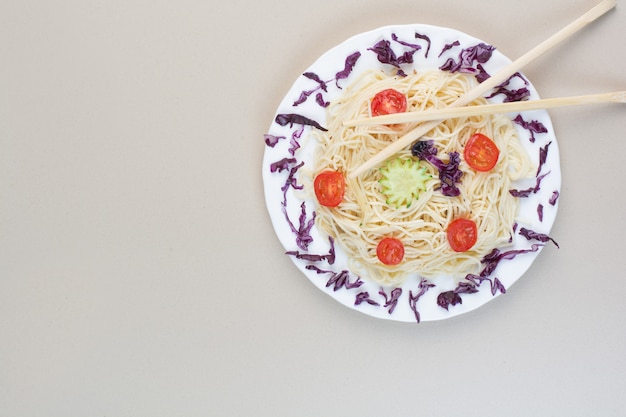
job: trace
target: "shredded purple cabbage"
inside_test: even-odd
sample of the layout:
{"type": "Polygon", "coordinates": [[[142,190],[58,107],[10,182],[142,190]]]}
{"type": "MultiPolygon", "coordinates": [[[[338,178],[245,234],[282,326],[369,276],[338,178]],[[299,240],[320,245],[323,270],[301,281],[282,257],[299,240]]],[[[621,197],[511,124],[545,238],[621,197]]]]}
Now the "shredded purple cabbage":
{"type": "Polygon", "coordinates": [[[543,178],[550,174],[550,171],[542,175],[536,177],[536,181],[535,186],[530,187],[527,189],[522,190],[514,189],[509,190],[509,192],[512,196],[520,198],[525,198],[531,195],[540,191],[543,178]]]}
{"type": "Polygon", "coordinates": [[[331,276],[327,282],[326,285],[327,288],[332,286],[335,292],[342,288],[351,289],[360,287],[364,283],[358,276],[355,281],[351,282],[350,279],[350,274],[348,270],[344,270],[337,272],[330,270],[324,270],[314,265],[308,265],[304,268],[314,271],[318,274],[330,274],[331,276]]]}
{"type": "Polygon", "coordinates": [[[485,98],[492,98],[502,93],[505,97],[503,102],[511,102],[526,101],[530,96],[530,91],[524,87],[519,89],[511,90],[502,87],[495,90],[493,94],[485,98]]]}
{"type": "Polygon", "coordinates": [[[311,262],[318,262],[325,261],[329,264],[334,264],[335,260],[335,256],[334,239],[331,237],[329,237],[330,248],[328,254],[316,254],[302,253],[298,251],[289,251],[285,253],[288,255],[293,256],[297,259],[303,260],[311,262]]]}
{"type": "Polygon", "coordinates": [[[421,319],[421,315],[417,309],[417,303],[422,296],[431,288],[435,287],[435,285],[426,280],[422,278],[419,283],[418,286],[419,291],[414,295],[412,291],[409,291],[409,305],[414,314],[417,323],[420,323],[421,319]]]}
{"type": "Polygon", "coordinates": [[[314,127],[323,131],[327,131],[327,129],[323,127],[317,122],[307,117],[301,115],[299,114],[291,113],[289,114],[278,114],[275,119],[275,121],[278,125],[283,126],[289,125],[292,128],[294,124],[298,124],[304,126],[310,126],[314,127]]]}
{"type": "Polygon", "coordinates": [[[337,81],[348,78],[361,55],[362,54],[358,51],[348,56],[345,60],[344,69],[336,73],[335,75],[336,87],[340,88],[337,81]]]}
{"type": "Polygon", "coordinates": [[[374,306],[380,306],[380,304],[374,300],[371,299],[369,293],[367,292],[361,292],[356,295],[354,305],[359,305],[364,302],[374,306]]]}
{"type": "Polygon", "coordinates": [[[402,288],[394,288],[389,296],[386,293],[383,288],[380,289],[379,294],[384,297],[385,301],[384,308],[388,308],[388,314],[392,314],[396,307],[399,299],[403,291],[402,288]]]}
{"type": "Polygon", "coordinates": [[[502,260],[512,260],[517,256],[523,254],[538,251],[543,245],[536,244],[532,244],[530,249],[510,250],[502,253],[499,249],[495,248],[480,261],[482,262],[485,266],[480,273],[480,277],[487,277],[491,275],[498,265],[502,260]]]}
{"type": "Polygon", "coordinates": [[[290,169],[292,164],[293,164],[298,161],[294,158],[290,158],[286,157],[282,159],[271,164],[270,165],[270,172],[274,173],[277,172],[281,172],[284,170],[290,169]]]}
{"type": "Polygon", "coordinates": [[[554,240],[554,239],[549,236],[545,234],[536,232],[526,228],[521,228],[519,232],[519,234],[529,240],[536,240],[542,242],[547,242],[551,241],[558,249],[559,247],[558,243],[554,240]]]}
{"type": "Polygon", "coordinates": [[[313,242],[313,238],[310,234],[310,232],[315,223],[316,213],[313,211],[310,219],[307,219],[306,205],[305,202],[302,202],[301,207],[301,213],[298,220],[298,228],[293,224],[287,215],[286,208],[287,207],[283,207],[283,212],[287,218],[287,221],[292,231],[296,237],[296,243],[302,250],[307,250],[309,245],[313,242]]]}
{"type": "Polygon", "coordinates": [[[294,174],[305,163],[302,163],[291,168],[289,176],[282,189],[283,193],[283,200],[281,204],[281,209],[286,220],[291,230],[295,234],[296,240],[296,244],[303,250],[307,250],[313,239],[310,232],[314,225],[316,214],[313,210],[311,219],[307,219],[306,206],[305,202],[302,202],[300,215],[298,219],[298,227],[296,227],[289,216],[287,209],[287,192],[290,187],[296,189],[302,189],[303,187],[297,183],[294,174]]]}
{"type": "Polygon", "coordinates": [[[549,148],[552,142],[548,142],[547,144],[539,149],[539,163],[537,172],[537,176],[541,172],[545,163],[546,163],[548,154],[549,148]]]}
{"type": "Polygon", "coordinates": [[[556,205],[560,195],[559,191],[555,190],[552,194],[549,200],[549,204],[553,206],[556,205]]]}
{"type": "Polygon", "coordinates": [[[264,136],[264,140],[267,146],[271,147],[271,148],[275,147],[278,142],[286,138],[285,136],[277,136],[269,134],[265,134],[264,136]]]}
{"type": "Polygon", "coordinates": [[[392,40],[403,46],[410,48],[398,56],[391,47],[391,42],[385,39],[381,40],[371,47],[367,49],[375,53],[379,62],[390,65],[398,69],[398,76],[406,76],[401,66],[405,64],[410,64],[414,62],[414,54],[421,49],[420,45],[405,42],[398,39],[397,35],[392,34],[392,40]]]}
{"type": "Polygon", "coordinates": [[[536,120],[526,121],[520,113],[513,121],[514,122],[530,132],[530,136],[529,140],[532,144],[536,141],[535,134],[540,133],[547,133],[548,129],[540,122],[536,120]]]}
{"type": "MultiPolygon", "coordinates": [[[[332,82],[333,79],[325,81],[317,74],[312,72],[306,72],[301,75],[315,82],[316,86],[313,88],[308,90],[302,91],[298,99],[293,102],[292,106],[297,106],[307,101],[309,97],[315,93],[315,102],[322,107],[327,107],[330,103],[325,100],[321,91],[328,92],[328,83],[332,82]]],[[[339,80],[348,78],[361,55],[361,53],[357,51],[346,58],[344,62],[344,68],[335,74],[334,82],[337,88],[341,88],[339,85],[339,80]]]]}
{"type": "Polygon", "coordinates": [[[513,78],[519,78],[523,81],[525,85],[529,85],[529,83],[518,71],[504,82],[499,85],[495,87],[495,90],[490,96],[486,97],[487,99],[492,98],[502,93],[505,97],[503,102],[512,102],[523,101],[528,100],[531,94],[529,89],[524,87],[512,90],[507,88],[511,82],[513,78]]]}
{"type": "Polygon", "coordinates": [[[270,164],[270,172],[275,173],[280,173],[284,171],[288,172],[285,180],[281,188],[283,194],[283,198],[281,202],[281,209],[286,221],[296,238],[296,243],[299,248],[306,251],[313,239],[310,233],[314,225],[316,215],[313,210],[309,219],[308,217],[306,203],[302,201],[300,214],[297,225],[292,221],[287,210],[287,196],[289,189],[301,190],[305,187],[297,182],[296,175],[299,169],[304,166],[304,162],[300,162],[294,157],[286,157],[270,164]]]}
{"type": "Polygon", "coordinates": [[[505,295],[506,289],[500,280],[496,277],[492,280],[487,277],[483,277],[479,275],[472,274],[468,274],[465,279],[476,286],[480,286],[484,281],[488,281],[490,284],[490,290],[492,295],[495,296],[498,291],[505,295]]]}
{"type": "Polygon", "coordinates": [[[465,49],[461,51],[459,55],[459,59],[463,66],[467,67],[471,66],[475,62],[483,64],[489,61],[492,56],[493,52],[496,48],[494,46],[483,43],[480,43],[476,45],[465,49]]]}
{"type": "MultiPolygon", "coordinates": [[[[295,107],[305,102],[308,98],[312,94],[321,89],[322,91],[327,92],[327,83],[321,79],[318,75],[312,72],[306,72],[302,74],[305,78],[307,78],[317,83],[317,87],[313,89],[309,90],[303,91],[298,99],[291,105],[295,107]]],[[[322,95],[319,92],[318,95],[322,95]]]]}
{"type": "MultiPolygon", "coordinates": [[[[393,41],[399,44],[409,48],[413,50],[417,51],[421,49],[421,46],[417,44],[411,43],[404,41],[400,40],[396,34],[394,33],[393,32],[391,36],[393,41]]],[[[412,60],[409,62],[413,62],[412,60]]]]}
{"type": "Polygon", "coordinates": [[[494,271],[498,265],[503,260],[512,260],[517,256],[523,254],[538,251],[543,245],[532,244],[530,249],[511,250],[503,252],[496,248],[494,249],[481,260],[481,263],[485,265],[479,275],[469,274],[465,277],[465,281],[460,282],[454,290],[443,292],[437,297],[437,304],[441,307],[447,310],[452,306],[462,303],[462,294],[472,294],[478,292],[478,287],[485,281],[489,281],[491,294],[495,296],[498,291],[503,294],[506,294],[506,289],[501,281],[495,276],[492,281],[489,277],[494,271]]]}
{"type": "Polygon", "coordinates": [[[444,162],[437,157],[438,150],[434,145],[434,140],[416,141],[412,147],[412,154],[421,160],[425,160],[437,168],[439,172],[439,178],[441,182],[441,188],[442,194],[452,197],[460,195],[460,191],[456,184],[460,183],[463,173],[459,168],[460,162],[460,155],[456,152],[449,152],[449,162],[444,162]]]}
{"type": "Polygon", "coordinates": [[[284,184],[281,188],[283,192],[283,205],[285,208],[287,204],[286,197],[287,191],[291,188],[298,190],[302,190],[303,186],[297,183],[295,175],[300,168],[304,165],[304,161],[292,166],[288,165],[289,161],[294,161],[288,158],[286,163],[284,159],[278,162],[277,169],[284,170],[289,169],[289,173],[287,178],[284,184]]]}
{"type": "MultiPolygon", "coordinates": [[[[475,75],[478,81],[482,82],[490,76],[481,64],[488,62],[492,55],[496,47],[482,43],[466,48],[462,49],[458,56],[458,60],[456,62],[453,58],[449,58],[440,68],[442,70],[452,72],[461,72],[475,75]]],[[[442,55],[445,50],[457,45],[455,43],[446,45],[442,51],[442,55]]]]}
{"type": "Polygon", "coordinates": [[[453,42],[445,45],[444,46],[438,56],[438,58],[442,56],[445,52],[457,46],[460,46],[460,42],[457,40],[453,42]]]}
{"type": "Polygon", "coordinates": [[[538,218],[540,222],[543,222],[543,212],[544,208],[543,204],[538,204],[537,209],[538,218]]]}
{"type": "Polygon", "coordinates": [[[453,306],[458,304],[462,304],[462,299],[461,294],[473,294],[478,292],[477,286],[469,282],[460,282],[457,287],[453,290],[440,293],[437,298],[437,304],[444,309],[448,310],[450,306],[453,306]]]}
{"type": "Polygon", "coordinates": [[[462,298],[458,293],[453,290],[440,293],[437,298],[437,305],[449,311],[449,306],[454,306],[458,304],[462,304],[462,298]]]}
{"type": "Polygon", "coordinates": [[[303,76],[310,79],[314,81],[318,84],[320,89],[321,89],[325,92],[327,92],[327,83],[320,78],[316,73],[310,72],[306,72],[302,74],[303,76]]]}
{"type": "Polygon", "coordinates": [[[290,155],[295,156],[296,151],[301,147],[300,145],[300,141],[299,141],[304,131],[304,126],[303,124],[300,128],[293,131],[292,134],[290,142],[290,146],[288,151],[290,155]]]}
{"type": "Polygon", "coordinates": [[[427,46],[424,57],[427,58],[431,47],[431,38],[426,35],[415,33],[415,38],[417,39],[421,39],[427,42],[427,46]]]}
{"type": "Polygon", "coordinates": [[[316,102],[319,106],[324,107],[324,108],[329,106],[330,102],[324,100],[324,98],[322,94],[321,93],[317,93],[315,97],[316,98],[316,102]]]}

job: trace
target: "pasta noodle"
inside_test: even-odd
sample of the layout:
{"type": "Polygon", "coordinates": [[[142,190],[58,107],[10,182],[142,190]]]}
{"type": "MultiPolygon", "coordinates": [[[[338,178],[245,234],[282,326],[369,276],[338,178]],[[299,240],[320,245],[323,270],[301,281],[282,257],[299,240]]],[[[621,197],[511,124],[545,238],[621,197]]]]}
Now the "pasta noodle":
{"type": "MultiPolygon", "coordinates": [[[[353,271],[383,284],[401,284],[410,273],[429,278],[446,275],[460,279],[471,273],[479,273],[480,259],[495,248],[510,243],[519,201],[509,193],[512,181],[532,175],[534,168],[520,142],[511,120],[502,115],[488,115],[445,120],[421,139],[433,139],[438,151],[438,157],[445,161],[450,151],[462,152],[465,141],[474,133],[479,132],[491,138],[501,151],[497,165],[490,172],[474,172],[461,157],[460,167],[464,175],[459,185],[460,195],[456,197],[444,196],[439,189],[440,182],[437,168],[424,161],[419,162],[431,177],[426,183],[426,188],[411,205],[398,207],[387,205],[379,183],[381,176],[379,169],[372,169],[356,178],[347,178],[345,196],[340,206],[335,208],[318,206],[315,225],[331,236],[346,253],[353,271]],[[469,217],[477,223],[478,241],[468,252],[454,252],[447,242],[446,227],[456,217],[469,217]],[[389,235],[404,242],[405,252],[403,262],[393,266],[384,265],[377,259],[376,248],[379,241],[389,235]]],[[[343,126],[342,121],[370,116],[369,102],[377,92],[390,88],[406,93],[409,111],[446,107],[477,84],[473,76],[436,70],[412,73],[404,77],[389,76],[377,69],[364,73],[345,89],[342,95],[327,107],[327,132],[318,131],[313,134],[319,143],[315,157],[315,174],[329,169],[347,173],[380,151],[396,138],[415,127],[416,123],[388,126],[343,126]]],[[[408,148],[393,157],[416,159],[408,148]]],[[[486,99],[474,100],[471,105],[486,104],[486,99]]]]}

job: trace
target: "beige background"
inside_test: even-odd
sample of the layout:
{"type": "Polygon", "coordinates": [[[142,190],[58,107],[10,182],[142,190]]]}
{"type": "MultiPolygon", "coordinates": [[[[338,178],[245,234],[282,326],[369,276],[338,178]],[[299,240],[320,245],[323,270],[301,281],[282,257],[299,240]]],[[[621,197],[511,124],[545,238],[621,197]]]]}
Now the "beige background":
{"type": "MultiPolygon", "coordinates": [[[[155,0],[71,1],[3,1],[0,5],[0,417],[259,416],[619,416],[626,407],[626,314],[624,156],[626,152],[624,108],[615,104],[550,110],[560,146],[563,178],[560,212],[552,232],[562,249],[547,246],[527,274],[504,295],[474,312],[446,321],[416,325],[377,320],[346,308],[316,289],[284,255],[266,212],[260,173],[265,134],[278,104],[297,76],[326,50],[354,34],[388,24],[423,23],[453,27],[494,44],[506,55],[514,59],[592,7],[593,0],[459,1],[448,0],[408,1],[173,1],[155,0]]],[[[544,98],[616,90],[626,87],[626,9],[619,7],[524,69],[544,98]]]]}

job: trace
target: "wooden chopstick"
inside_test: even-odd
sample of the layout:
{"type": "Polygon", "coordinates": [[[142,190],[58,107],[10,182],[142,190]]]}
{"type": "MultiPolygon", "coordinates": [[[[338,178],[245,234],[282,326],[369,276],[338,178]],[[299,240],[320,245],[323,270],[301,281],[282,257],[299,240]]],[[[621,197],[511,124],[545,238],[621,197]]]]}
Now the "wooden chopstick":
{"type": "MultiPolygon", "coordinates": [[[[566,39],[616,6],[616,0],[604,0],[562,29],[514,61],[449,105],[454,108],[465,106],[474,100],[505,81],[528,63],[542,55],[550,49],[566,39]]],[[[420,125],[397,140],[365,162],[348,173],[348,177],[353,178],[370,168],[382,162],[437,126],[442,121],[435,120],[420,125]]]]}
{"type": "Polygon", "coordinates": [[[459,107],[449,107],[438,109],[398,113],[344,121],[343,126],[387,125],[414,122],[422,122],[480,115],[502,113],[508,113],[551,108],[589,104],[610,103],[626,103],[626,91],[616,91],[618,92],[603,93],[556,98],[482,105],[459,107]]]}

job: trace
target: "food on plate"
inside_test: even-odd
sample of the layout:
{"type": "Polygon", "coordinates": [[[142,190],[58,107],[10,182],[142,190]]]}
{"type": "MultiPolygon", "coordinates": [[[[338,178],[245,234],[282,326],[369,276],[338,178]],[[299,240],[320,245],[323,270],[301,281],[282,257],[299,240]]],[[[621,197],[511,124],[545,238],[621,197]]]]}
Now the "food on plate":
{"type": "MultiPolygon", "coordinates": [[[[512,240],[519,201],[510,191],[515,180],[534,176],[537,169],[522,146],[511,119],[503,115],[485,115],[445,120],[410,147],[395,155],[379,167],[354,178],[345,175],[414,127],[417,123],[365,126],[344,126],[343,121],[384,114],[446,107],[476,85],[476,78],[470,75],[439,70],[416,71],[399,77],[377,69],[363,72],[344,88],[342,94],[328,104],[325,130],[314,129],[311,136],[318,141],[311,177],[317,203],[315,225],[333,238],[347,255],[353,272],[383,284],[400,285],[412,272],[428,278],[446,275],[462,279],[468,274],[477,274],[481,268],[481,260],[496,248],[506,247],[512,240]]],[[[486,98],[475,99],[470,105],[486,104],[486,98]]]]}

